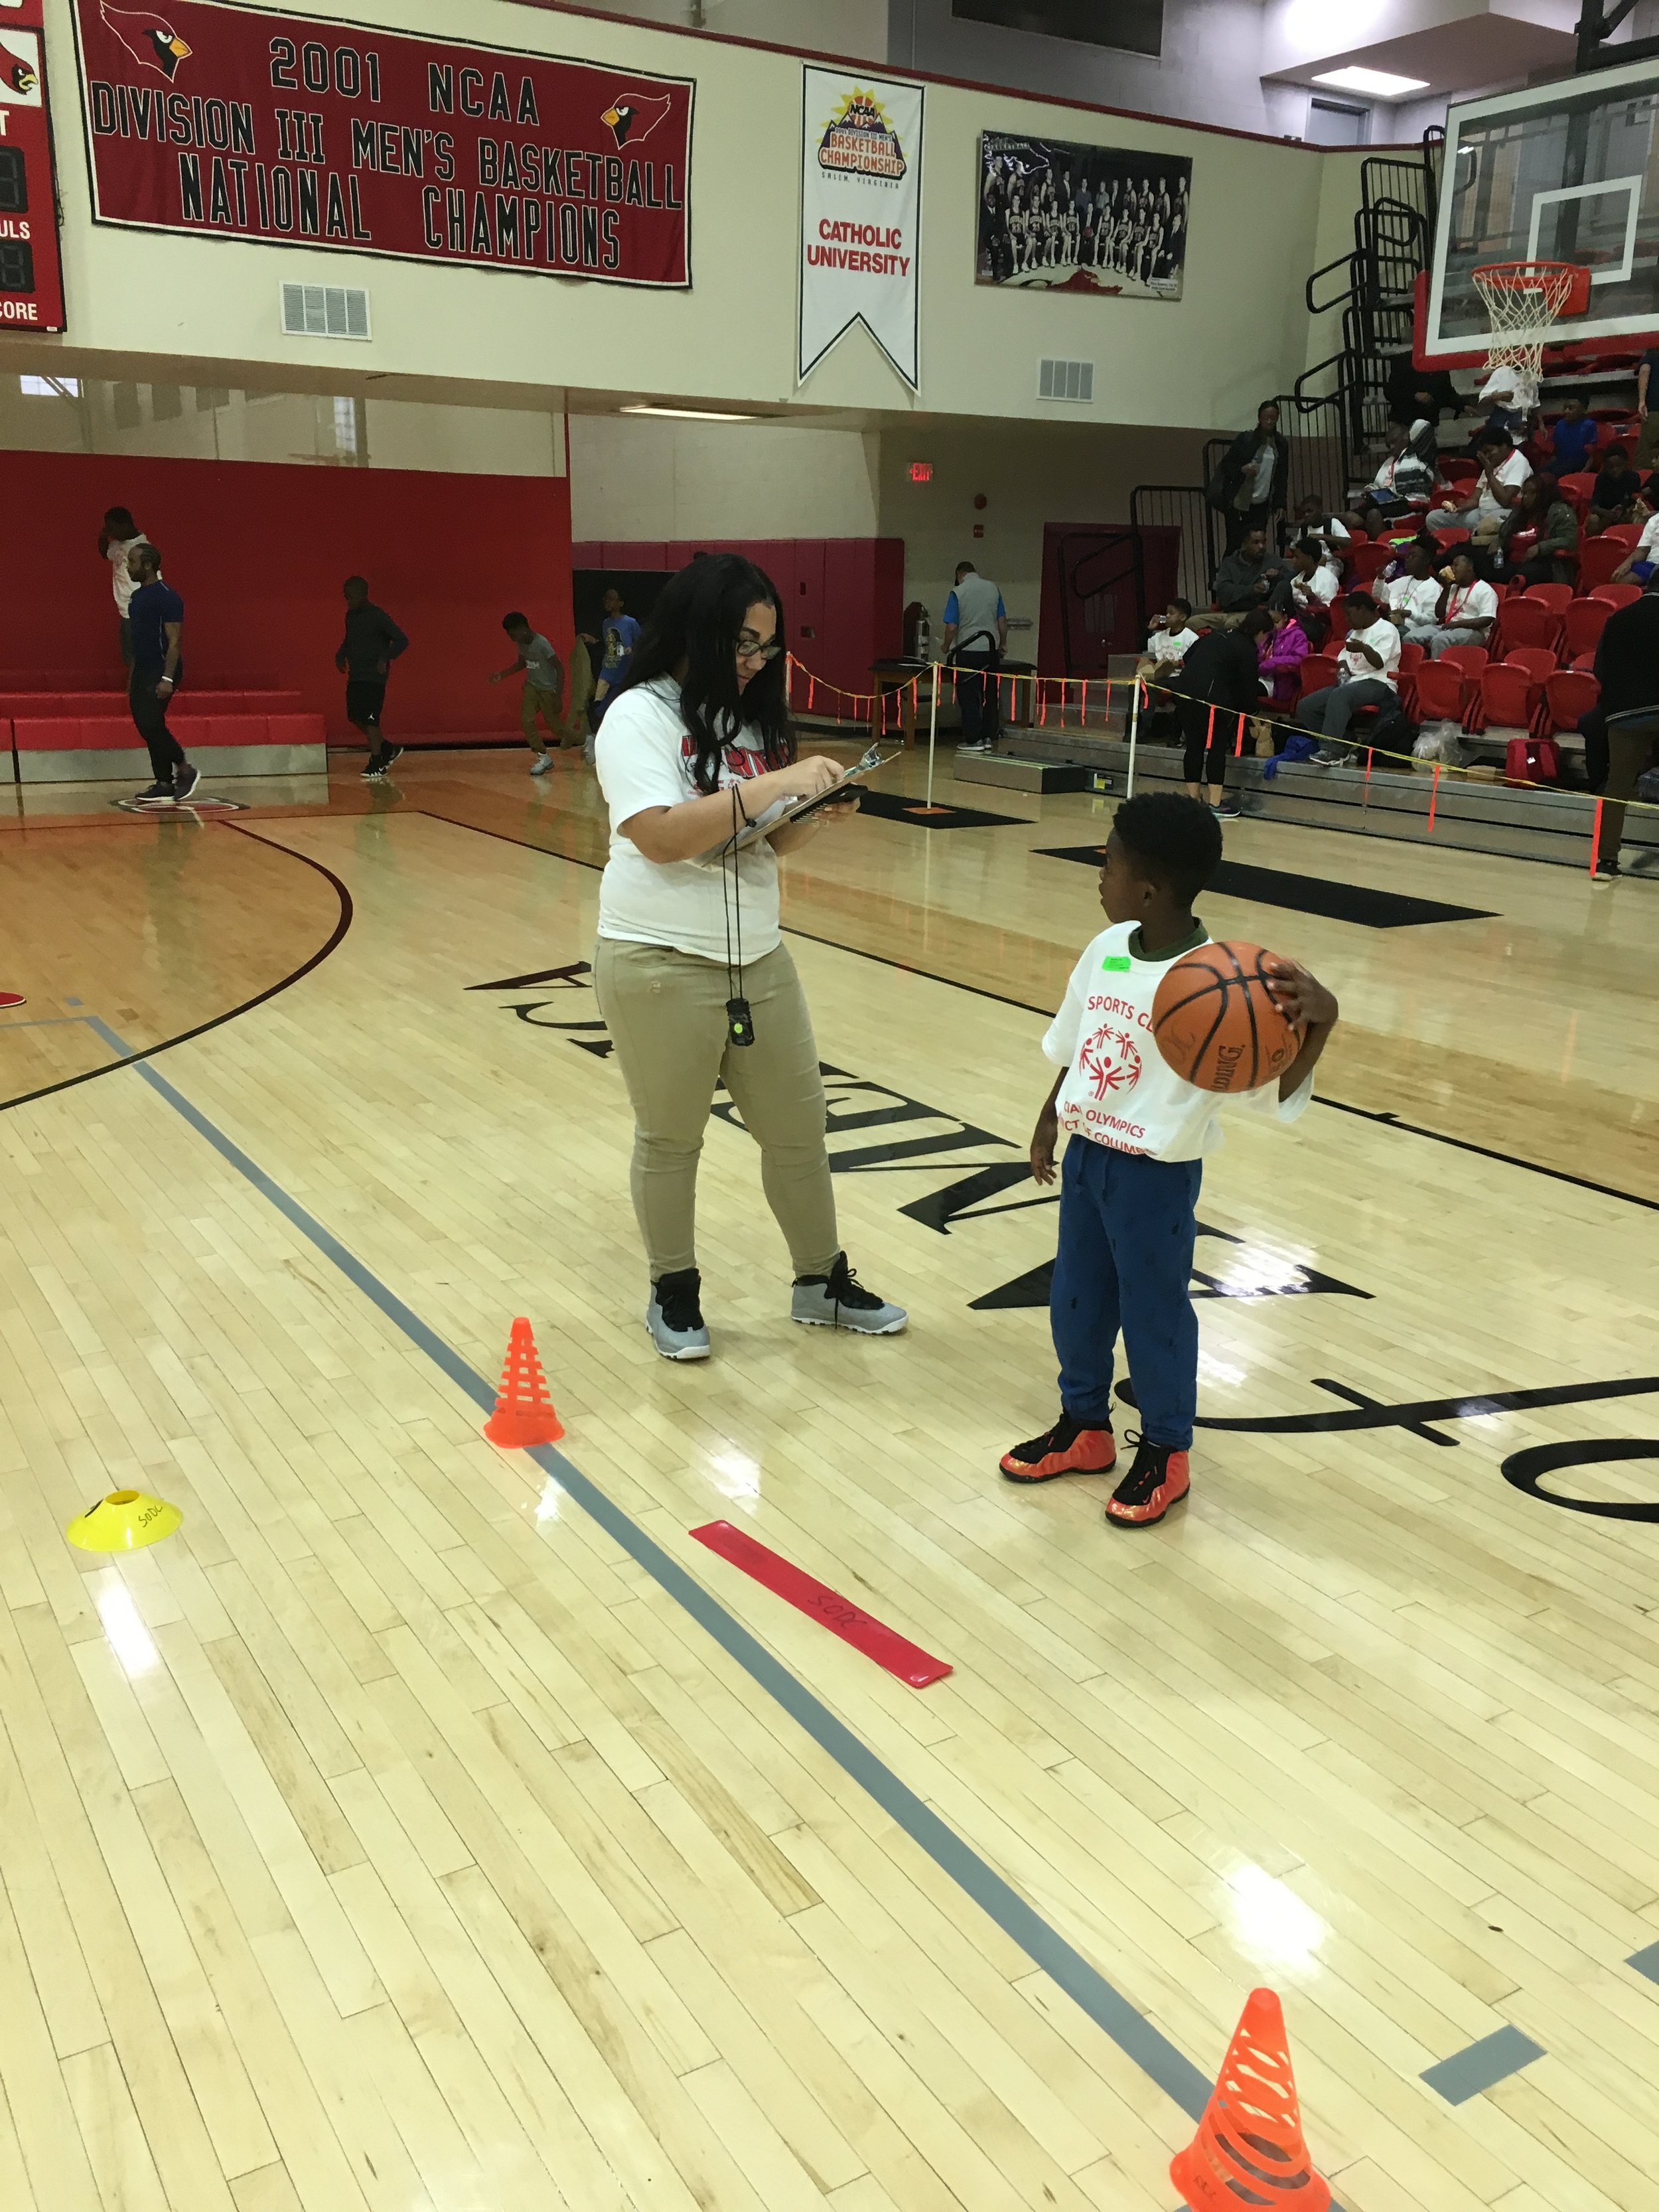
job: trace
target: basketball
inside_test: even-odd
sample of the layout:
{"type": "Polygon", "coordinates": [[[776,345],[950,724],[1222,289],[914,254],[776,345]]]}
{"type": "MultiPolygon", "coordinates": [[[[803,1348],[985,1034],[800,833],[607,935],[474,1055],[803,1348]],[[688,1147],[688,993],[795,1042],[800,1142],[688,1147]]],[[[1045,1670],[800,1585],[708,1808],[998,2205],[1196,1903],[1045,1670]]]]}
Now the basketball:
{"type": "Polygon", "coordinates": [[[1188,954],[1172,967],[1158,987],[1153,1006],[1153,1036],[1164,1060],[1176,1073],[1200,1089],[1224,1093],[1243,1092],[1276,1079],[1293,1062],[1302,1038],[1277,1007],[1267,983],[1276,956],[1247,943],[1210,943],[1188,954]]]}

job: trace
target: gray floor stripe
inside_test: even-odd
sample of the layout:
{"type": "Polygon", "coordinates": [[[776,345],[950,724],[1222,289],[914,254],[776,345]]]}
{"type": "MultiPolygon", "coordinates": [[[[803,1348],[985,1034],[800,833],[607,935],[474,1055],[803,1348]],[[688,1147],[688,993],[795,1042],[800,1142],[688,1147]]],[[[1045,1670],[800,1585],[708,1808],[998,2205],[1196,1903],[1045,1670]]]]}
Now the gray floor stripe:
{"type": "MultiPolygon", "coordinates": [[[[542,1447],[527,1455],[685,1610],[877,1803],[1003,1932],[1058,1984],[1121,2050],[1194,2120],[1200,2117],[1212,2082],[999,1874],[950,1827],[705,1589],[558,1450],[542,1447]]],[[[149,1063],[140,1061],[133,1071],[268,1200],[469,1398],[485,1412],[494,1408],[495,1389],[149,1063]]],[[[124,1057],[129,1050],[113,1031],[94,1018],[92,1026],[124,1057]]]]}
{"type": "Polygon", "coordinates": [[[1544,2055],[1543,2048],[1510,2024],[1425,2070],[1421,2078],[1452,2105],[1468,2101],[1544,2055]]]}
{"type": "Polygon", "coordinates": [[[1651,1980],[1659,1983],[1659,1942],[1632,1955],[1626,1962],[1631,1967],[1651,1980]]]}

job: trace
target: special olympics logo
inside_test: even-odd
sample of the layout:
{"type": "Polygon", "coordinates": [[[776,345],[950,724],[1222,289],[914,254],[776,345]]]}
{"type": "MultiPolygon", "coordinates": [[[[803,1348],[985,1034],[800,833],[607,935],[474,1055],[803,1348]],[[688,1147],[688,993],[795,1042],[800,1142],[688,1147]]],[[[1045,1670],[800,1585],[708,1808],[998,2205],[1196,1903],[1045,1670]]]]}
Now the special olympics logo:
{"type": "Polygon", "coordinates": [[[1122,1095],[1132,1090],[1139,1079],[1142,1065],[1140,1054],[1130,1033],[1103,1028],[1083,1043],[1079,1054],[1079,1067],[1097,1102],[1109,1095],[1122,1095]]]}

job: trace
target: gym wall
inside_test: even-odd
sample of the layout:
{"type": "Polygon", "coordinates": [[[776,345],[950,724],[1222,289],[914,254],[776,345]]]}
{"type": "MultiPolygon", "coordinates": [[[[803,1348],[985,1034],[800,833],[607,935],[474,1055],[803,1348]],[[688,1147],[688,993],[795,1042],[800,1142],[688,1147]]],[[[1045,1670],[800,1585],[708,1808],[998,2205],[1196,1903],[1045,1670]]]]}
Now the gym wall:
{"type": "Polygon", "coordinates": [[[306,707],[325,714],[331,739],[349,736],[333,656],[343,635],[342,580],[356,571],[410,637],[410,649],[393,665],[386,722],[392,737],[516,730],[516,686],[489,687],[486,677],[514,657],[499,624],[507,610],[522,607],[564,653],[569,650],[570,574],[568,489],[563,480],[16,452],[3,456],[9,512],[28,518],[28,560],[13,563],[6,666],[75,672],[90,684],[124,685],[108,568],[95,544],[104,509],[123,503],[163,552],[166,578],[185,597],[186,684],[271,683],[301,692],[306,707]]]}

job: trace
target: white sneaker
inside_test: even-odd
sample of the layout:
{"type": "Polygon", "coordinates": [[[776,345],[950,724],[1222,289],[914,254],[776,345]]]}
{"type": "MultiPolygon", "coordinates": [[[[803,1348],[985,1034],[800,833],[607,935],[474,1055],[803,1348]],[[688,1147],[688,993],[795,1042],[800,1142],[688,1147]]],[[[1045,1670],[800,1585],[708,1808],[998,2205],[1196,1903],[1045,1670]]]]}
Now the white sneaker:
{"type": "Polygon", "coordinates": [[[553,757],[550,752],[543,752],[532,763],[530,769],[530,774],[533,776],[541,776],[549,772],[553,764],[553,757]]]}
{"type": "Polygon", "coordinates": [[[710,1339],[700,1310],[700,1272],[693,1268],[663,1276],[653,1284],[644,1322],[657,1352],[665,1358],[675,1361],[697,1361],[710,1357],[710,1339]]]}

